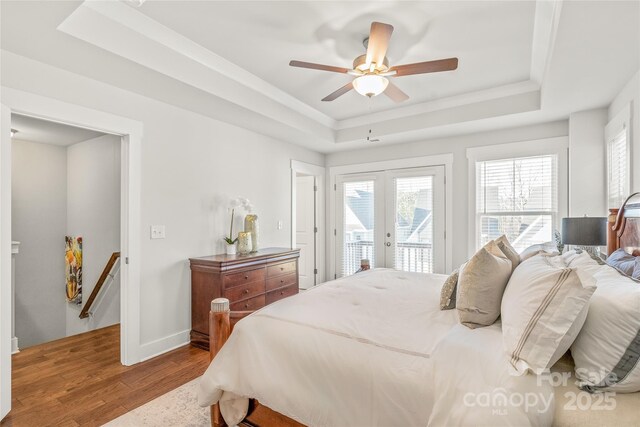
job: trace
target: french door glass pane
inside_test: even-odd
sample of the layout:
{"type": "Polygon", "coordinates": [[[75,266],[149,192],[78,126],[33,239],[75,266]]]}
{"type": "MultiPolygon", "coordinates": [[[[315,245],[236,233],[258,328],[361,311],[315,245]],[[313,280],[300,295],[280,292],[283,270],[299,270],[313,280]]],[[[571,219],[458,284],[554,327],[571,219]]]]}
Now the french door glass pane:
{"type": "Polygon", "coordinates": [[[418,177],[399,177],[395,179],[395,243],[394,268],[406,271],[432,273],[433,269],[433,176],[420,176],[418,177]]]}
{"type": "Polygon", "coordinates": [[[344,196],[343,205],[343,216],[344,220],[343,227],[343,265],[342,271],[345,276],[353,274],[358,270],[362,259],[369,259],[371,268],[375,268],[374,229],[374,181],[347,182],[343,183],[344,196]]]}
{"type": "Polygon", "coordinates": [[[549,214],[507,215],[487,215],[481,214],[479,217],[480,239],[480,246],[483,246],[490,241],[498,238],[504,234],[515,249],[519,252],[534,244],[543,243],[553,240],[553,216],[549,214]]]}

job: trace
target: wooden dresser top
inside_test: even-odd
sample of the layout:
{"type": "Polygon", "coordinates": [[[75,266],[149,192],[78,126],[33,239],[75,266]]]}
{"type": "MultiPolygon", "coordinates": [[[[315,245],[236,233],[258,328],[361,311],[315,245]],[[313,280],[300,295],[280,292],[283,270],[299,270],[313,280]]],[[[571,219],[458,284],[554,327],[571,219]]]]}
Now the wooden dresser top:
{"type": "Polygon", "coordinates": [[[252,265],[276,261],[282,259],[282,260],[299,257],[300,249],[280,248],[275,247],[261,249],[257,252],[246,255],[233,255],[221,254],[195,258],[190,258],[191,265],[202,265],[226,268],[234,267],[240,265],[252,265]]]}

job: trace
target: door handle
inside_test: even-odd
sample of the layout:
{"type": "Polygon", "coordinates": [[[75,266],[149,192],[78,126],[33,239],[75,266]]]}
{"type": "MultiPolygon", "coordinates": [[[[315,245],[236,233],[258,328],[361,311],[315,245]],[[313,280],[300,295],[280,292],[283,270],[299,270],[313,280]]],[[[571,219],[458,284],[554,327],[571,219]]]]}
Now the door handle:
{"type": "Polygon", "coordinates": [[[389,247],[391,246],[391,242],[386,242],[386,246],[389,247]]]}

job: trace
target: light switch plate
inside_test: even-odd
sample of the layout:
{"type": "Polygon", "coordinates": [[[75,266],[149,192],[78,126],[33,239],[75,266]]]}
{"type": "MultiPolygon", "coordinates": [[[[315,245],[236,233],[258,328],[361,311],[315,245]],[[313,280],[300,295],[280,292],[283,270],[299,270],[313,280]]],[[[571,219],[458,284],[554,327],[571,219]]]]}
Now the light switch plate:
{"type": "Polygon", "coordinates": [[[153,225],[151,226],[150,235],[151,239],[164,239],[165,237],[165,226],[163,225],[153,225]]]}

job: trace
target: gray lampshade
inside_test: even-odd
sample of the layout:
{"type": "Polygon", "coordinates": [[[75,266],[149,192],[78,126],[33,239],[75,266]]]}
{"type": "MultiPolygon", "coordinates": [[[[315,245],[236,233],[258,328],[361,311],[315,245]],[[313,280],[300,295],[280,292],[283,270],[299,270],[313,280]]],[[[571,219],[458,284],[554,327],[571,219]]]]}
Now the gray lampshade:
{"type": "Polygon", "coordinates": [[[577,217],[573,218],[562,218],[562,236],[563,244],[586,246],[605,246],[607,243],[607,232],[606,228],[607,222],[607,217],[577,217]]]}

